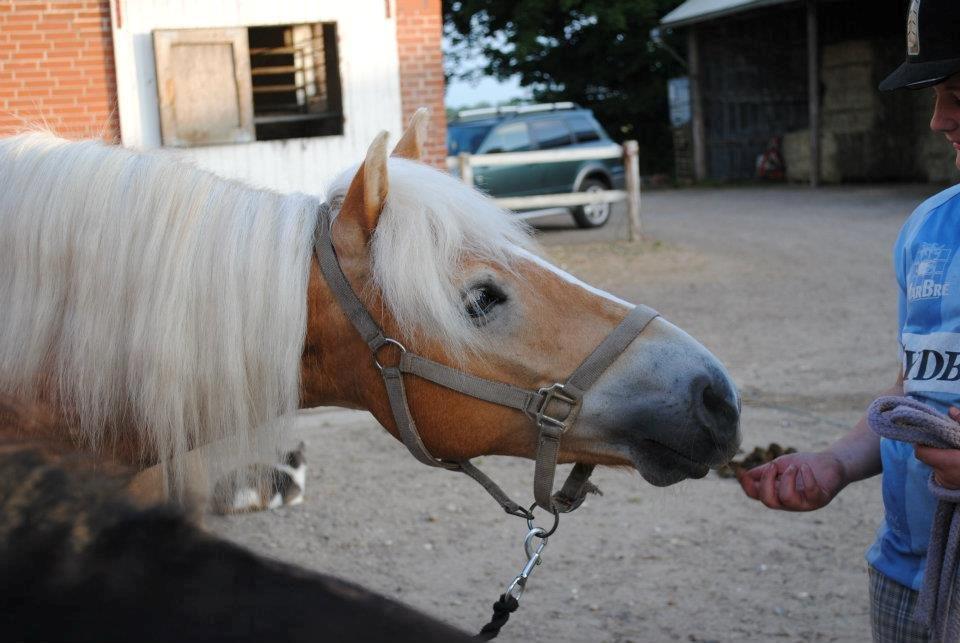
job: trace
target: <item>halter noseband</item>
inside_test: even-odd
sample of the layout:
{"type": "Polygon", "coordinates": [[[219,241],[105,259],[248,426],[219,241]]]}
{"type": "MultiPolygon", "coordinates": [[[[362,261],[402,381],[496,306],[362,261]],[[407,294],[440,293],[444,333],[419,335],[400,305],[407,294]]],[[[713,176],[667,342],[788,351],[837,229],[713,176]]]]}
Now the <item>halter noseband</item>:
{"type": "Polygon", "coordinates": [[[588,492],[595,489],[588,480],[595,466],[576,463],[559,493],[552,493],[561,436],[574,424],[581,408],[583,396],[602,374],[659,313],[648,307],[639,304],[577,368],[567,380],[535,391],[477,377],[407,351],[398,340],[386,337],[351,287],[342,270],[332,242],[332,208],[327,202],[320,206],[315,252],[327,283],[344,312],[373,353],[373,359],[383,378],[390,406],[403,443],[417,460],[427,465],[465,473],[475,480],[510,514],[533,520],[532,511],[512,501],[502,489],[468,460],[454,462],[436,459],[424,445],[409,410],[402,375],[407,373],[469,396],[522,411],[530,417],[539,430],[533,488],[535,504],[555,514],[571,511],[579,507],[588,492]],[[382,365],[379,360],[380,351],[391,345],[400,351],[399,362],[393,366],[382,365]]]}

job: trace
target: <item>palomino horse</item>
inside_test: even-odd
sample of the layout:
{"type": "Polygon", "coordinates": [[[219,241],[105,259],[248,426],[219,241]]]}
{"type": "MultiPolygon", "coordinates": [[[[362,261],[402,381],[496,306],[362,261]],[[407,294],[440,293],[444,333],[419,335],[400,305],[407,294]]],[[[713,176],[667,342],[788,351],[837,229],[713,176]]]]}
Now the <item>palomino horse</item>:
{"type": "MultiPolygon", "coordinates": [[[[166,462],[175,480],[183,477],[187,451],[218,440],[247,455],[268,432],[254,429],[289,418],[296,408],[329,405],[367,409],[396,437],[401,432],[376,360],[395,359],[384,350],[371,354],[313,254],[317,226],[325,226],[347,282],[386,337],[429,360],[484,379],[534,391],[564,380],[630,314],[634,306],[585,284],[537,257],[527,231],[484,196],[420,162],[425,113],[420,111],[388,159],[385,133],[375,139],[360,167],[334,183],[328,195],[336,215],[328,220],[318,199],[302,194],[282,195],[225,180],[159,153],[142,153],[92,142],[71,143],[41,132],[0,140],[0,391],[20,413],[20,432],[43,433],[43,427],[70,426],[59,437],[139,468],[166,462]]],[[[565,428],[554,459],[586,465],[627,465],[658,487],[707,474],[708,468],[726,462],[739,446],[739,400],[726,370],[704,347],[659,316],[646,321],[608,362],[576,403],[576,424],[565,428]]],[[[405,400],[426,452],[440,460],[459,463],[486,453],[534,458],[540,437],[528,414],[407,374],[405,400]]]]}

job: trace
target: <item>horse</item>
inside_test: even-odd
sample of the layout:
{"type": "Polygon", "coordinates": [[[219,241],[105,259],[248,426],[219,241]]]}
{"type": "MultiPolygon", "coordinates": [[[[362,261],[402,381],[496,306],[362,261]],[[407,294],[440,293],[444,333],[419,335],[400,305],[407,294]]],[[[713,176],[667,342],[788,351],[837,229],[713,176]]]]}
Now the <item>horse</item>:
{"type": "MultiPolygon", "coordinates": [[[[561,383],[639,308],[582,282],[541,258],[529,230],[481,193],[421,162],[427,115],[420,110],[389,155],[386,131],[375,138],[359,166],[345,171],[327,190],[327,207],[312,194],[280,194],[216,176],[166,153],[135,151],[91,141],[69,142],[45,132],[29,132],[0,140],[0,391],[7,407],[7,434],[54,439],[142,471],[163,467],[170,491],[192,475],[190,453],[201,453],[211,468],[225,454],[246,461],[259,448],[276,448],[276,437],[298,408],[328,405],[368,410],[394,437],[404,438],[405,424],[415,424],[416,439],[435,463],[463,463],[481,454],[537,458],[555,405],[566,400],[561,383]],[[402,419],[381,362],[396,361],[395,348],[478,381],[540,392],[542,406],[530,414],[405,371],[401,378],[408,422],[402,419]],[[314,249],[321,231],[326,236],[346,285],[386,340],[371,351],[314,249]]],[[[631,467],[656,487],[700,477],[733,457],[739,444],[739,398],[728,372],[706,348],[655,312],[624,341],[565,412],[577,421],[554,433],[553,462],[631,467]]]]}
{"type": "Polygon", "coordinates": [[[319,640],[410,643],[472,641],[466,634],[395,601],[376,594],[347,581],[270,560],[203,531],[189,516],[173,504],[141,508],[133,506],[124,490],[129,472],[105,469],[89,453],[77,453],[64,444],[36,439],[0,440],[0,603],[0,632],[10,641],[277,641],[305,643],[319,640]]]}

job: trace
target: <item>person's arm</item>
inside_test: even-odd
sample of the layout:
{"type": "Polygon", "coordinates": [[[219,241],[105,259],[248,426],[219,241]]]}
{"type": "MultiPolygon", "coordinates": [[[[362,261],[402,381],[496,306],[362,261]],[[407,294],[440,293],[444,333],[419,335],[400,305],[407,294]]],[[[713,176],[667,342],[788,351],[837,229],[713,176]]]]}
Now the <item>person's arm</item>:
{"type": "MultiPolygon", "coordinates": [[[[848,433],[824,451],[811,453],[798,453],[782,456],[771,462],[738,474],[738,479],[746,495],[761,502],[769,508],[792,511],[811,511],[827,505],[846,485],[878,474],[882,470],[879,438],[870,429],[865,414],[848,433]]],[[[903,395],[902,377],[898,377],[896,384],[881,395],[903,395]]]]}
{"type": "MultiPolygon", "coordinates": [[[[960,450],[954,449],[941,449],[925,446],[915,445],[915,454],[917,459],[931,467],[934,473],[935,480],[942,486],[948,489],[960,489],[960,450]]],[[[960,409],[952,406],[949,410],[949,417],[960,424],[960,409]]]]}

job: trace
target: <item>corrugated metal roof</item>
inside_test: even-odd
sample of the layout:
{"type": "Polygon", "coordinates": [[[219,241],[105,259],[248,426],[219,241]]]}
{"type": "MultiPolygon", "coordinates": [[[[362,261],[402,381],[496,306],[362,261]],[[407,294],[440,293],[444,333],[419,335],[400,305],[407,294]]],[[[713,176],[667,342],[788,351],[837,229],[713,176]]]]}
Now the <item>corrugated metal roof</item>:
{"type": "Polygon", "coordinates": [[[713,19],[751,9],[767,6],[788,3],[796,0],[688,0],[665,16],[661,21],[662,26],[679,27],[713,19]]]}

